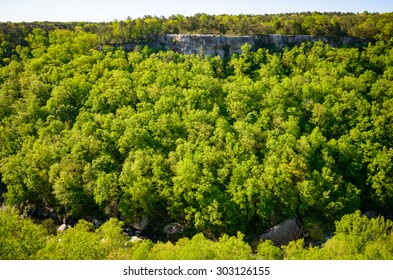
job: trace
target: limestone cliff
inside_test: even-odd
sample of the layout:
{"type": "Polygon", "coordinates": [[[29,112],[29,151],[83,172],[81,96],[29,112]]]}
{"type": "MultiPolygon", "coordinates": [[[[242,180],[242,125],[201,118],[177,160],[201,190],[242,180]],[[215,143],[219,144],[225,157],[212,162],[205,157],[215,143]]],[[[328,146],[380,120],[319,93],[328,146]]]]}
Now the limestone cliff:
{"type": "Polygon", "coordinates": [[[202,53],[205,55],[228,57],[235,53],[241,53],[241,46],[248,42],[255,50],[261,48],[268,48],[275,51],[280,50],[286,47],[292,47],[307,42],[316,43],[314,42],[321,41],[333,47],[358,47],[366,45],[372,40],[368,39],[351,37],[327,37],[307,35],[286,35],[274,34],[255,36],[234,36],[212,35],[198,35],[177,34],[161,36],[153,42],[141,44],[132,44],[122,45],[125,50],[130,51],[134,49],[136,45],[146,45],[152,48],[160,48],[166,50],[172,50],[184,54],[195,54],[202,53]]]}

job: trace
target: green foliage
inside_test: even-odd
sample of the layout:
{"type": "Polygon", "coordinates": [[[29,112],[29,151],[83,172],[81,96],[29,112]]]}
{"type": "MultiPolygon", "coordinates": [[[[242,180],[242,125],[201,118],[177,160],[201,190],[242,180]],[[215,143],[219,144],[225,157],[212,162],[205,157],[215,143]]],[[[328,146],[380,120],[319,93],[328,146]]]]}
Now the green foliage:
{"type": "Polygon", "coordinates": [[[149,259],[160,260],[168,260],[172,259],[181,260],[242,260],[251,259],[251,249],[249,245],[242,241],[243,237],[240,233],[237,237],[230,237],[226,235],[222,236],[216,243],[204,237],[203,234],[197,234],[191,239],[184,238],[177,241],[176,244],[168,243],[156,243],[149,253],[149,259]]]}
{"type": "Polygon", "coordinates": [[[85,202],[87,198],[87,194],[84,190],[83,185],[83,180],[82,176],[83,170],[83,163],[77,160],[70,157],[64,157],[61,163],[57,163],[51,166],[49,174],[49,179],[52,184],[53,182],[53,191],[58,202],[62,206],[69,211],[71,215],[77,216],[83,214],[83,207],[86,205],[85,202]]]}
{"type": "Polygon", "coordinates": [[[100,237],[100,245],[103,249],[105,253],[106,259],[125,259],[129,258],[127,243],[127,238],[123,235],[122,226],[125,224],[115,218],[111,218],[97,229],[96,232],[100,237]]]}
{"type": "Polygon", "coordinates": [[[282,260],[283,258],[283,254],[280,248],[277,247],[273,245],[273,243],[269,240],[265,240],[267,241],[260,242],[257,247],[256,259],[263,260],[282,260]]]}
{"type": "MultiPolygon", "coordinates": [[[[190,16],[174,15],[167,18],[147,16],[140,18],[109,22],[105,23],[77,22],[60,23],[54,22],[12,23],[0,23],[0,38],[3,42],[0,46],[0,58],[7,58],[15,54],[14,48],[19,45],[26,46],[29,42],[32,56],[38,57],[49,48],[49,44],[56,42],[66,44],[70,54],[76,51],[83,51],[96,44],[123,44],[132,42],[137,43],[154,41],[158,36],[165,34],[195,34],[250,35],[272,34],[295,35],[303,34],[325,36],[350,36],[374,38],[388,42],[392,35],[393,30],[392,21],[392,13],[330,13],[308,12],[306,13],[287,14],[243,15],[208,15],[203,13],[190,16]],[[70,31],[80,33],[78,37],[84,43],[77,47],[73,46],[73,38],[68,37],[70,31]],[[48,40],[47,34],[56,31],[48,40]],[[83,31],[91,33],[87,35],[79,32],[83,31]]],[[[66,58],[65,54],[59,53],[59,57],[66,58]]]]}
{"type": "Polygon", "coordinates": [[[58,235],[54,236],[47,242],[45,247],[37,253],[37,259],[73,260],[99,260],[105,258],[105,251],[100,242],[100,236],[96,234],[92,231],[93,225],[81,219],[74,227],[66,230],[58,235]]]}
{"type": "Polygon", "coordinates": [[[7,208],[4,210],[0,210],[0,259],[5,260],[12,260],[35,259],[37,258],[38,251],[45,247],[46,241],[46,231],[42,226],[34,224],[31,220],[23,219],[18,215],[17,211],[11,208],[7,208]]]}
{"type": "Polygon", "coordinates": [[[358,211],[353,214],[344,216],[339,222],[336,222],[336,234],[325,246],[327,252],[332,256],[339,250],[342,259],[346,259],[350,258],[357,259],[361,259],[365,258],[370,259],[393,259],[393,244],[391,244],[393,224],[391,220],[386,220],[382,217],[369,220],[366,216],[362,216],[359,211],[358,211]],[[381,251],[379,254],[378,252],[381,247],[381,251]]]}
{"type": "Polygon", "coordinates": [[[356,211],[355,213],[346,215],[336,223],[336,234],[319,248],[317,247],[305,246],[304,240],[300,239],[292,242],[288,245],[283,247],[284,253],[286,259],[350,259],[389,260],[393,259],[393,245],[392,241],[393,233],[393,224],[391,220],[386,220],[380,216],[376,218],[370,219],[360,213],[360,211],[356,211]]]}
{"type": "Polygon", "coordinates": [[[370,219],[363,215],[358,211],[352,214],[345,215],[340,221],[336,222],[336,230],[335,235],[321,246],[306,245],[304,239],[293,241],[281,248],[274,246],[270,240],[262,241],[256,245],[254,254],[248,243],[244,241],[244,235],[240,233],[235,236],[222,235],[219,239],[215,241],[208,239],[201,233],[195,235],[191,238],[181,238],[174,243],[168,242],[164,243],[159,241],[155,244],[149,240],[137,241],[130,241],[123,233],[122,228],[124,223],[114,218],[110,219],[94,231],[92,223],[81,220],[72,228],[67,229],[61,233],[48,233],[45,228],[54,227],[50,221],[43,223],[44,226],[34,224],[30,219],[22,219],[15,210],[8,208],[0,212],[0,231],[1,235],[0,244],[1,254],[0,259],[38,259],[71,260],[107,259],[116,260],[124,259],[147,260],[272,260],[293,259],[297,260],[328,259],[350,259],[389,260],[393,259],[393,222],[382,217],[370,219]]]}
{"type": "Polygon", "coordinates": [[[374,192],[372,194],[382,207],[386,207],[388,202],[389,204],[393,197],[393,183],[392,179],[393,165],[392,166],[393,158],[393,148],[387,149],[385,148],[377,154],[369,166],[370,174],[369,180],[372,188],[374,192]]]}
{"type": "MultiPolygon", "coordinates": [[[[96,233],[82,222],[76,227],[49,239],[47,247],[40,252],[42,258],[61,258],[63,252],[82,245],[75,241],[67,243],[58,240],[73,240],[74,235],[91,241],[91,251],[85,255],[74,248],[63,258],[175,258],[176,254],[189,254],[197,258],[250,257],[240,238],[231,237],[239,231],[250,237],[288,217],[300,217],[312,239],[322,239],[323,231],[334,227],[335,222],[359,209],[373,209],[385,214],[393,211],[392,166],[393,128],[392,124],[393,54],[391,48],[391,14],[335,14],[308,13],[303,15],[229,16],[212,16],[201,14],[190,17],[174,16],[167,19],[150,17],[109,23],[69,23],[61,28],[43,23],[0,23],[0,180],[0,192],[7,205],[22,207],[34,204],[52,208],[77,220],[87,216],[118,217],[128,224],[146,216],[151,221],[178,222],[185,226],[185,237],[199,232],[210,238],[223,236],[215,244],[201,235],[175,243],[129,242],[122,237],[119,220],[110,220],[96,233]],[[321,42],[304,44],[276,53],[264,49],[253,51],[251,45],[245,44],[241,53],[227,60],[203,55],[189,55],[138,47],[132,53],[112,45],[120,43],[147,42],[167,33],[261,34],[279,32],[285,34],[348,35],[373,37],[375,42],[361,48],[334,48],[321,42]],[[205,247],[201,255],[190,254],[197,246],[205,247]],[[167,255],[158,252],[160,246],[168,250],[167,255]]],[[[334,252],[345,258],[389,258],[390,246],[375,252],[383,242],[390,244],[390,234],[371,242],[365,237],[345,240],[340,223],[337,235],[321,249],[305,247],[299,240],[283,250],[286,258],[331,258],[334,252]]],[[[282,254],[268,243],[259,244],[258,258],[281,258],[282,254]]],[[[23,255],[9,255],[9,258],[28,258],[36,253],[35,249],[23,255]]],[[[43,224],[49,234],[53,234],[53,225],[48,221],[43,224]]],[[[361,223],[369,226],[367,221],[354,217],[361,223]]],[[[380,219],[375,227],[384,228],[380,219]]]]}

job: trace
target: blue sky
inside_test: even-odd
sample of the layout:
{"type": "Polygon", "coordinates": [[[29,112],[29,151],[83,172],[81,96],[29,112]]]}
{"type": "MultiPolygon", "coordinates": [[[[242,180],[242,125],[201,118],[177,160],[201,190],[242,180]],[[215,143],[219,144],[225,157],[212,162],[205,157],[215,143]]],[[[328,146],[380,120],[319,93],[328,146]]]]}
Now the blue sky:
{"type": "Polygon", "coordinates": [[[119,20],[123,20],[129,17],[133,18],[142,17],[145,15],[162,16],[169,16],[174,14],[193,15],[197,13],[218,14],[262,14],[311,11],[320,11],[361,12],[365,11],[374,12],[393,12],[393,0],[329,0],[325,1],[315,0],[228,0],[224,1],[210,0],[196,0],[192,1],[182,0],[136,0],[65,0],[61,1],[55,0],[0,0],[0,21],[12,21],[16,22],[27,21],[88,21],[95,22],[119,20]]]}

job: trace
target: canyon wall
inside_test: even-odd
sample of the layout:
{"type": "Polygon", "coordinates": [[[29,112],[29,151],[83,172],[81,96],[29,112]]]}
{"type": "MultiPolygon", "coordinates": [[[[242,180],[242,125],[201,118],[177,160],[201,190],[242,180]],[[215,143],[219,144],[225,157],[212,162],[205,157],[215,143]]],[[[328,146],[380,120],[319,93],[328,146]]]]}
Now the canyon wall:
{"type": "Polygon", "coordinates": [[[247,43],[252,46],[254,51],[260,48],[267,48],[274,51],[279,51],[286,47],[292,47],[307,42],[315,43],[321,41],[333,47],[358,47],[365,46],[373,40],[353,37],[327,37],[307,35],[284,35],[274,34],[255,36],[234,36],[212,35],[195,35],[178,34],[174,35],[168,35],[162,36],[153,42],[138,44],[128,44],[121,46],[127,51],[132,51],[137,45],[144,46],[146,45],[154,49],[172,50],[184,54],[201,54],[214,56],[218,55],[224,58],[229,57],[235,53],[241,53],[241,46],[247,43]]]}

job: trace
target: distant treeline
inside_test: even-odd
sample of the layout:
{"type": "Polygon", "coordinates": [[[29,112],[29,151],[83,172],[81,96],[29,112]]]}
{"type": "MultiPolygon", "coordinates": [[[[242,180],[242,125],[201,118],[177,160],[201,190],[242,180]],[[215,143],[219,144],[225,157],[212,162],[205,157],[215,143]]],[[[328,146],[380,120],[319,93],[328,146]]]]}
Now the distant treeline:
{"type": "Polygon", "coordinates": [[[253,35],[272,34],[295,35],[344,36],[364,37],[382,40],[389,40],[393,33],[393,13],[385,13],[381,14],[364,12],[360,14],[348,13],[309,13],[261,15],[216,15],[198,14],[191,16],[174,15],[168,18],[147,16],[135,19],[129,19],[118,21],[94,23],[88,22],[30,22],[14,23],[10,22],[0,23],[0,52],[10,52],[18,45],[27,45],[26,36],[36,28],[41,28],[47,32],[58,29],[81,30],[97,34],[101,44],[120,44],[134,42],[144,42],[154,40],[158,36],[168,34],[204,34],[227,35],[253,35]]]}

